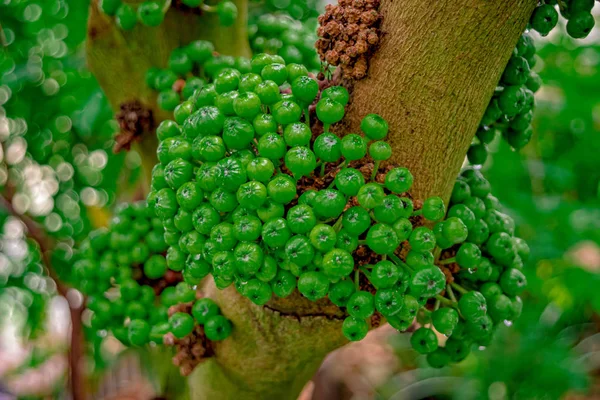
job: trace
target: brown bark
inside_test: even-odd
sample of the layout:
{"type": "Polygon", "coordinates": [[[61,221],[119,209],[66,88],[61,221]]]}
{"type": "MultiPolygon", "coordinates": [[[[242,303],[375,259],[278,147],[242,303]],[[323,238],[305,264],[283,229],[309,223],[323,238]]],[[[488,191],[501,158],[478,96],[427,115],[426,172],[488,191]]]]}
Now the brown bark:
{"type": "Polygon", "coordinates": [[[434,195],[448,198],[473,136],[504,68],[536,4],[537,0],[514,0],[500,1],[478,0],[437,0],[431,1],[412,0],[408,1],[382,1],[380,11],[383,15],[383,36],[380,47],[369,62],[368,78],[355,82],[344,127],[347,132],[359,132],[361,119],[368,113],[379,113],[390,123],[390,133],[388,139],[394,150],[393,160],[410,169],[414,176],[413,197],[421,199],[434,195]]]}

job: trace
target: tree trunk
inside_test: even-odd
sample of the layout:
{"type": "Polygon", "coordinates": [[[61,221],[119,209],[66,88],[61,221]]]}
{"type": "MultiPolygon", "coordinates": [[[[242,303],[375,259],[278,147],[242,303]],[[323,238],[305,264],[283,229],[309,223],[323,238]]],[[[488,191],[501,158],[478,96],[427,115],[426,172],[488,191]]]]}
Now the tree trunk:
{"type": "MultiPolygon", "coordinates": [[[[411,170],[415,177],[413,196],[421,200],[433,194],[448,198],[468,147],[509,57],[538,0],[433,0],[383,0],[380,10],[383,16],[381,45],[371,60],[367,78],[355,83],[345,122],[346,132],[358,132],[361,118],[368,113],[378,113],[388,120],[395,161],[411,170]]],[[[258,307],[237,293],[233,287],[220,291],[209,281],[203,293],[218,302],[224,315],[232,321],[234,329],[231,337],[215,344],[215,357],[199,365],[189,379],[193,399],[248,400],[295,399],[305,384],[316,371],[326,354],[345,343],[341,330],[342,316],[340,311],[326,302],[311,303],[295,294],[292,299],[275,301],[267,307],[258,307]]],[[[136,27],[132,33],[111,32],[102,44],[97,36],[104,28],[101,17],[96,33],[90,28],[90,65],[114,106],[132,97],[138,97],[155,109],[155,95],[144,86],[144,72],[151,65],[164,66],[169,48],[184,44],[183,40],[200,38],[195,33],[183,36],[186,30],[203,31],[213,23],[203,22],[196,27],[189,16],[179,16],[180,21],[173,20],[177,11],[169,11],[166,27],[152,28],[136,27]],[[164,47],[149,44],[164,39],[169,44],[164,47]],[[131,49],[125,47],[125,42],[137,46],[131,49]]],[[[216,35],[212,30],[209,36],[216,39],[217,48],[227,54],[248,55],[247,41],[240,37],[223,45],[226,35],[216,35]]]]}
{"type": "Polygon", "coordinates": [[[536,4],[537,0],[440,0],[428,1],[418,0],[390,1],[382,0],[380,11],[383,16],[383,38],[380,47],[370,61],[367,79],[356,82],[347,111],[346,126],[349,132],[359,132],[360,120],[368,113],[378,113],[388,120],[390,127],[389,141],[393,148],[393,160],[410,169],[415,178],[412,193],[415,198],[423,199],[434,194],[448,199],[456,177],[475,132],[507,62],[536,4]]]}
{"type": "Polygon", "coordinates": [[[190,378],[191,398],[195,400],[205,399],[236,400],[294,400],[313,375],[326,355],[346,342],[341,332],[341,325],[344,317],[339,308],[324,300],[314,303],[303,298],[296,292],[286,299],[274,300],[265,307],[256,306],[239,294],[233,286],[223,290],[217,289],[211,280],[204,289],[203,294],[214,299],[219,303],[222,313],[233,322],[234,328],[231,338],[215,343],[215,357],[197,366],[190,378]]]}

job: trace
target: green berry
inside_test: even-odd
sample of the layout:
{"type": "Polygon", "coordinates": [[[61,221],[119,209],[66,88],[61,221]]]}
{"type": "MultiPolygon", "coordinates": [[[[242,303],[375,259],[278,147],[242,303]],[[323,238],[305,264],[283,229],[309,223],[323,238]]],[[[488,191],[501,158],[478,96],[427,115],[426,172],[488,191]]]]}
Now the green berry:
{"type": "Polygon", "coordinates": [[[447,336],[451,335],[459,321],[459,316],[456,310],[452,308],[445,308],[440,308],[432,313],[432,321],[433,325],[437,331],[447,336]]]}
{"type": "Polygon", "coordinates": [[[446,278],[442,271],[436,266],[428,266],[416,271],[412,277],[409,285],[412,295],[420,297],[429,298],[433,297],[443,291],[446,285],[446,278]]]}
{"type": "Polygon", "coordinates": [[[207,319],[204,325],[204,329],[206,336],[209,340],[216,341],[223,340],[230,336],[232,329],[232,324],[228,319],[221,315],[214,315],[207,319]]]}
{"type": "Polygon", "coordinates": [[[392,289],[381,289],[376,292],[374,301],[376,308],[382,315],[387,316],[392,316],[396,314],[401,310],[404,305],[402,297],[396,290],[392,289]]]}
{"type": "Polygon", "coordinates": [[[390,254],[394,252],[400,244],[398,237],[394,229],[390,225],[379,223],[372,226],[367,233],[366,242],[371,249],[378,254],[390,254]]]}
{"type": "Polygon", "coordinates": [[[376,114],[369,114],[365,116],[361,122],[361,129],[369,139],[374,140],[380,140],[384,139],[387,135],[388,131],[388,124],[383,118],[376,114]]]}
{"type": "Polygon", "coordinates": [[[302,114],[302,109],[298,104],[293,101],[287,100],[282,100],[273,105],[272,110],[272,114],[275,119],[279,124],[284,125],[290,124],[299,121],[302,114]]]}
{"type": "Polygon", "coordinates": [[[444,367],[450,363],[450,356],[446,349],[439,346],[435,351],[427,354],[427,361],[429,365],[433,368],[439,369],[444,367]]]}
{"type": "Polygon", "coordinates": [[[357,318],[350,316],[345,319],[342,325],[342,332],[347,339],[351,341],[358,341],[363,339],[367,335],[369,328],[367,322],[363,319],[357,318]]]}
{"type": "Polygon", "coordinates": [[[342,225],[345,230],[350,233],[358,236],[364,232],[370,227],[371,223],[371,218],[367,210],[361,207],[356,206],[350,208],[346,211],[344,213],[342,220],[342,225]]]}
{"type": "Polygon", "coordinates": [[[371,293],[364,291],[356,291],[350,298],[347,304],[347,310],[350,315],[356,318],[361,319],[365,319],[369,317],[374,313],[375,309],[374,301],[374,297],[371,293]]]}
{"type": "Polygon", "coordinates": [[[137,21],[137,17],[136,13],[130,5],[126,4],[121,4],[116,11],[115,20],[120,29],[127,31],[132,30],[135,26],[137,21]]]}
{"type": "Polygon", "coordinates": [[[418,353],[425,354],[431,353],[435,351],[438,347],[438,341],[434,331],[430,329],[422,327],[418,329],[411,335],[410,342],[412,346],[418,353]]]}
{"type": "Polygon", "coordinates": [[[476,291],[469,291],[461,296],[458,302],[458,306],[462,316],[467,320],[474,320],[485,315],[487,311],[487,306],[486,301],[484,297],[480,292],[476,291]]]}
{"type": "Polygon", "coordinates": [[[347,201],[344,195],[339,191],[332,189],[319,190],[315,197],[314,204],[314,212],[321,218],[336,218],[340,216],[346,205],[347,201]]]}
{"type": "Polygon", "coordinates": [[[244,295],[250,299],[254,304],[261,306],[267,303],[271,299],[272,295],[272,290],[269,284],[257,279],[252,279],[246,283],[244,290],[244,295]]]}
{"type": "Polygon", "coordinates": [[[592,14],[588,11],[580,11],[571,15],[568,21],[566,26],[567,32],[571,37],[579,39],[587,37],[593,28],[595,24],[595,20],[592,14]]]}
{"type": "Polygon", "coordinates": [[[365,180],[363,174],[359,171],[353,168],[345,168],[340,171],[336,174],[334,181],[336,188],[344,194],[348,196],[353,196],[357,195],[361,187],[365,184],[365,180]]]}
{"type": "Polygon", "coordinates": [[[301,102],[305,104],[309,104],[313,102],[318,93],[319,88],[318,84],[314,79],[307,76],[301,76],[292,80],[292,92],[295,98],[296,98],[301,102]]]}
{"type": "Polygon", "coordinates": [[[291,232],[288,226],[286,221],[282,218],[277,218],[270,220],[263,225],[262,232],[262,238],[265,243],[269,246],[274,248],[283,247],[291,237],[291,232]]]}
{"type": "Polygon", "coordinates": [[[340,307],[346,307],[349,300],[356,290],[355,286],[353,282],[349,280],[342,280],[332,285],[331,284],[328,296],[332,303],[340,307]]]}
{"type": "Polygon", "coordinates": [[[345,112],[344,105],[330,98],[321,98],[316,106],[316,111],[318,119],[324,123],[322,124],[330,125],[339,122],[343,117],[345,112]]]}
{"type": "Polygon", "coordinates": [[[162,8],[162,5],[157,2],[153,1],[145,1],[138,6],[137,11],[137,16],[141,23],[147,26],[154,27],[158,26],[163,22],[164,16],[162,8]]]}
{"type": "Polygon", "coordinates": [[[393,263],[385,260],[378,262],[371,271],[370,280],[373,285],[378,289],[384,289],[393,287],[398,281],[401,275],[401,272],[399,267],[393,263]]]}
{"type": "Polygon", "coordinates": [[[226,27],[231,26],[235,23],[238,15],[238,11],[237,7],[233,2],[224,0],[220,2],[217,6],[217,14],[221,25],[226,27]]]}
{"type": "Polygon", "coordinates": [[[309,176],[316,167],[316,156],[308,147],[300,146],[296,146],[288,150],[285,156],[285,166],[298,178],[304,176],[309,176]]]}
{"type": "Polygon", "coordinates": [[[175,337],[180,339],[190,334],[194,328],[194,321],[191,315],[181,312],[175,312],[169,319],[169,323],[171,327],[171,331],[175,337]]]}
{"type": "Polygon", "coordinates": [[[310,142],[312,135],[311,130],[309,126],[303,123],[298,122],[285,126],[284,133],[283,137],[288,147],[301,146],[308,146],[310,142]]]}
{"type": "Polygon", "coordinates": [[[311,272],[306,272],[301,275],[298,280],[298,289],[300,293],[311,301],[315,301],[326,296],[329,290],[329,281],[327,277],[321,272],[313,271],[309,271],[311,272]]]}
{"type": "Polygon", "coordinates": [[[369,154],[373,159],[377,161],[381,161],[386,160],[390,158],[392,154],[392,149],[390,145],[386,142],[382,141],[376,141],[371,144],[369,148],[369,154]]]}
{"type": "Polygon", "coordinates": [[[366,155],[367,151],[367,144],[363,137],[355,134],[348,134],[342,138],[341,143],[341,154],[349,161],[362,159],[366,155]]]}
{"type": "Polygon", "coordinates": [[[318,158],[325,162],[336,162],[340,159],[342,155],[341,148],[341,141],[338,137],[333,134],[329,133],[325,133],[318,136],[313,145],[313,149],[318,158]]]}
{"type": "Polygon", "coordinates": [[[141,346],[147,343],[149,339],[150,333],[151,328],[148,322],[141,319],[133,319],[130,323],[128,329],[128,339],[131,344],[135,346],[141,346]]]}
{"type": "Polygon", "coordinates": [[[288,77],[288,73],[285,65],[277,63],[272,63],[267,65],[262,69],[261,73],[261,77],[265,80],[270,80],[274,82],[279,86],[283,85],[286,81],[288,77]]]}
{"type": "Polygon", "coordinates": [[[519,270],[515,268],[508,268],[500,277],[499,283],[504,293],[510,296],[515,296],[521,293],[527,285],[527,280],[523,273],[519,270]]]}
{"type": "Polygon", "coordinates": [[[360,188],[356,196],[358,201],[361,206],[367,209],[372,209],[376,207],[381,206],[386,196],[382,188],[379,184],[373,183],[368,183],[360,188]]]}
{"type": "Polygon", "coordinates": [[[386,188],[393,192],[398,194],[403,193],[408,191],[412,185],[413,181],[413,177],[409,170],[405,168],[394,168],[387,173],[385,179],[385,184],[386,188]]]}
{"type": "Polygon", "coordinates": [[[323,270],[328,276],[336,278],[341,278],[349,275],[354,270],[354,260],[350,252],[339,248],[334,248],[328,252],[323,256],[322,267],[323,270]]]}

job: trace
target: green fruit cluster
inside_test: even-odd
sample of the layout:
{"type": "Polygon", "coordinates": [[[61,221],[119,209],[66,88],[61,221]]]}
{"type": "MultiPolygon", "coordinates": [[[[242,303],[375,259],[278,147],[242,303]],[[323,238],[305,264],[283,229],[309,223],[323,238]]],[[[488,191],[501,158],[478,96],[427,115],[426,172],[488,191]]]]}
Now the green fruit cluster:
{"type": "Polygon", "coordinates": [[[279,15],[288,15],[295,20],[306,22],[313,20],[314,21],[324,9],[325,3],[320,0],[287,0],[283,1],[279,0],[268,0],[264,1],[258,0],[251,0],[252,2],[249,8],[250,17],[251,21],[255,16],[260,16],[269,13],[275,13],[279,15]]]}
{"type": "Polygon", "coordinates": [[[248,27],[250,44],[254,53],[261,53],[276,54],[281,56],[287,64],[294,63],[305,65],[311,71],[316,71],[320,69],[320,61],[315,49],[316,35],[316,28],[313,20],[302,23],[284,15],[278,14],[261,14],[255,21],[251,22],[248,27]]]}
{"type": "MultiPolygon", "coordinates": [[[[107,15],[115,17],[115,21],[118,27],[124,31],[129,31],[135,28],[138,22],[145,26],[154,27],[161,25],[164,20],[165,16],[171,6],[171,0],[156,1],[152,0],[144,1],[137,5],[133,5],[119,0],[100,0],[98,4],[100,11],[107,15]]],[[[212,12],[217,13],[221,26],[231,26],[237,18],[238,14],[237,6],[232,2],[227,0],[220,1],[216,6],[205,5],[203,0],[181,0],[182,5],[191,8],[199,8],[204,12],[212,12]]]]}
{"type": "MultiPolygon", "coordinates": [[[[531,121],[535,104],[534,94],[540,87],[542,82],[537,73],[533,71],[536,63],[536,49],[531,37],[526,31],[519,40],[507,65],[494,94],[481,121],[477,134],[467,154],[469,162],[474,165],[480,165],[486,161],[488,154],[487,147],[494,139],[499,131],[512,148],[518,150],[525,146],[531,139],[532,133],[531,121]]],[[[562,16],[568,20],[566,28],[569,35],[577,39],[587,37],[595,25],[595,20],[591,13],[595,0],[565,0],[560,2],[556,0],[544,0],[539,2],[530,19],[529,28],[534,30],[543,36],[548,35],[557,25],[559,17],[558,7],[562,16]]]]}
{"type": "MultiPolygon", "coordinates": [[[[455,185],[445,220],[436,224],[433,230],[436,238],[436,245],[441,251],[441,258],[436,263],[448,273],[452,274],[443,296],[437,296],[433,308],[428,304],[418,319],[423,326],[412,334],[411,343],[418,352],[425,354],[430,365],[439,369],[449,363],[463,360],[469,353],[472,345],[483,346],[490,344],[495,326],[515,320],[521,314],[522,302],[519,296],[528,283],[522,269],[529,256],[529,248],[523,240],[514,236],[515,222],[507,215],[501,212],[501,207],[497,199],[491,193],[489,183],[478,170],[469,168],[462,172],[455,185]],[[439,346],[436,334],[432,329],[449,337],[443,347],[439,346]]],[[[395,321],[388,320],[393,326],[395,321]]]]}
{"type": "Polygon", "coordinates": [[[534,94],[541,86],[541,81],[538,75],[532,69],[536,62],[535,54],[536,54],[535,46],[531,37],[526,33],[521,36],[505,69],[494,94],[488,105],[473,142],[467,153],[468,161],[474,165],[480,165],[486,161],[488,154],[487,145],[491,143],[499,131],[512,148],[517,150],[522,148],[530,141],[532,134],[531,122],[535,103],[534,94]]]}
{"type": "MultiPolygon", "coordinates": [[[[456,191],[447,220],[445,203],[438,197],[427,198],[417,210],[409,194],[414,179],[409,170],[389,163],[393,150],[384,140],[388,133],[387,121],[374,113],[364,117],[361,124],[362,135],[350,133],[340,137],[328,129],[343,118],[349,95],[343,87],[333,86],[321,91],[318,84],[301,64],[285,64],[281,57],[262,53],[253,56],[247,74],[233,68],[223,68],[210,83],[195,92],[186,103],[186,113],[175,112],[176,121],[163,121],[156,131],[160,142],[148,202],[165,227],[165,240],[169,247],[166,264],[170,270],[183,273],[184,280],[192,286],[211,273],[220,290],[232,285],[255,304],[264,306],[273,296],[286,297],[296,290],[312,302],[326,297],[348,313],[342,329],[348,340],[360,340],[368,333],[370,317],[377,312],[400,331],[410,327],[419,313],[435,315],[437,327],[449,336],[460,322],[480,323],[479,317],[491,318],[484,311],[469,315],[468,298],[486,301],[478,291],[481,285],[503,279],[491,273],[492,268],[513,286],[519,277],[520,253],[527,245],[514,237],[514,226],[508,217],[497,211],[498,205],[490,194],[489,184],[477,170],[466,170],[457,185],[464,183],[462,196],[456,191]],[[443,270],[456,263],[474,276],[459,273],[449,279],[443,270]],[[310,124],[310,104],[324,129],[320,134],[310,124]],[[371,253],[371,262],[361,262],[358,251],[371,253]],[[433,229],[423,226],[425,221],[437,222],[433,229]],[[371,164],[371,173],[360,169],[371,164]],[[461,295],[456,299],[452,287],[461,295]]],[[[437,338],[428,327],[417,335],[426,335],[426,347],[414,338],[414,347],[427,354],[437,349],[437,338]]],[[[520,302],[511,298],[509,319],[517,317],[512,305],[520,302]]],[[[519,288],[507,293],[514,297],[524,283],[519,288]]],[[[483,344],[483,333],[475,336],[483,344]]]]}
{"type": "Polygon", "coordinates": [[[198,40],[176,49],[170,55],[167,69],[151,68],[146,72],[146,84],[151,88],[159,92],[157,101],[160,108],[167,111],[175,111],[176,117],[181,113],[179,119],[182,123],[184,118],[191,105],[190,99],[196,91],[205,87],[208,81],[212,81],[220,71],[226,68],[232,68],[243,73],[251,72],[250,60],[245,57],[235,57],[216,54],[214,46],[210,41],[198,40]],[[197,76],[204,76],[203,79],[197,76]]]}
{"type": "Polygon", "coordinates": [[[170,1],[152,1],[154,0],[145,1],[136,6],[127,3],[120,0],[100,0],[98,4],[100,11],[109,16],[114,16],[117,26],[124,31],[132,30],[139,22],[144,25],[150,27],[155,27],[160,25],[163,21],[164,17],[170,6],[170,1]]]}
{"type": "MultiPolygon", "coordinates": [[[[90,326],[93,331],[111,331],[117,339],[127,345],[142,346],[149,342],[162,343],[162,338],[167,332],[171,332],[177,337],[182,337],[190,333],[196,321],[200,324],[208,324],[219,330],[230,329],[229,322],[221,316],[214,322],[207,322],[207,318],[192,320],[182,324],[182,316],[168,318],[168,307],[181,303],[196,302],[196,291],[176,274],[169,274],[165,254],[167,250],[162,223],[144,201],[131,204],[123,204],[117,208],[108,228],[102,228],[92,232],[80,247],[73,267],[77,286],[87,297],[87,307],[91,313],[90,326]]],[[[210,316],[219,314],[217,305],[212,304],[210,316]]]]}
{"type": "Polygon", "coordinates": [[[559,15],[557,8],[558,5],[561,15],[567,20],[566,29],[568,34],[572,37],[578,39],[587,37],[595,25],[595,20],[591,12],[596,0],[565,0],[561,1],[553,0],[544,0],[539,3],[532,15],[529,24],[531,28],[535,30],[543,36],[547,36],[558,23],[559,15]]]}

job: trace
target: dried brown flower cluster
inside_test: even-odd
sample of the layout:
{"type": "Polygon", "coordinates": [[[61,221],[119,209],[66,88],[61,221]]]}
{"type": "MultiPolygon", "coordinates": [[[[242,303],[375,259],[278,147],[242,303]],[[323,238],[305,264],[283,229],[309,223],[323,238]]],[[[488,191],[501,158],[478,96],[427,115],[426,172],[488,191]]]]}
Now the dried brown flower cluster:
{"type": "Polygon", "coordinates": [[[119,124],[120,132],[115,138],[115,144],[113,150],[116,154],[123,149],[128,150],[134,141],[139,141],[142,135],[146,133],[151,132],[154,127],[154,122],[152,110],[147,107],[137,100],[131,102],[121,104],[120,109],[115,117],[119,124]]]}
{"type": "Polygon", "coordinates": [[[339,0],[338,5],[328,4],[324,13],[319,18],[318,39],[316,45],[317,50],[322,60],[331,65],[340,66],[344,78],[361,79],[366,76],[368,65],[368,60],[379,43],[381,33],[379,28],[381,21],[381,16],[378,10],[381,0],[339,0]]]}

